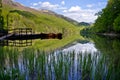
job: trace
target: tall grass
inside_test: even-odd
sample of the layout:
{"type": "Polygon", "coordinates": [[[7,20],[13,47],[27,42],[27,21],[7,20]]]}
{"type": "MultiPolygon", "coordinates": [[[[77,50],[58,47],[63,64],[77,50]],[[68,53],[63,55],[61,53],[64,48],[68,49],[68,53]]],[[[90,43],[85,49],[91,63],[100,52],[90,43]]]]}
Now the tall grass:
{"type": "Polygon", "coordinates": [[[27,49],[27,48],[22,51],[20,51],[17,49],[12,50],[8,48],[3,48],[1,49],[0,50],[0,59],[0,79],[3,80],[116,80],[120,79],[119,74],[120,74],[120,70],[119,68],[120,66],[120,62],[117,64],[114,63],[114,60],[104,55],[99,52],[93,53],[95,54],[86,53],[82,53],[68,52],[57,51],[48,53],[40,50],[30,49],[31,48],[27,49]]]}

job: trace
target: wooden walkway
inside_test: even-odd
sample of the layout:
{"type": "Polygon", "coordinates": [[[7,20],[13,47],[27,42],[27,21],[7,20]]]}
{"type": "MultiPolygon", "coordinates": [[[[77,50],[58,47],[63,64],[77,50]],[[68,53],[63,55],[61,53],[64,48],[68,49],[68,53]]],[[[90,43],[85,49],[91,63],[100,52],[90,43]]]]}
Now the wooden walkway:
{"type": "Polygon", "coordinates": [[[0,36],[0,41],[4,40],[5,39],[14,35],[13,33],[5,35],[1,37],[0,36]]]}

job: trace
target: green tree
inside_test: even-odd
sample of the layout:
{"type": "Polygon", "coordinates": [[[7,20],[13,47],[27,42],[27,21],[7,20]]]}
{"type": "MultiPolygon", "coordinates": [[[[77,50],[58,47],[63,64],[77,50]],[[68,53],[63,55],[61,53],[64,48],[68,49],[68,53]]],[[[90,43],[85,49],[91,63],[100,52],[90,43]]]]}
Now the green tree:
{"type": "MultiPolygon", "coordinates": [[[[114,32],[117,30],[113,27],[115,26],[114,23],[115,21],[118,22],[114,19],[117,19],[118,15],[119,17],[120,11],[120,0],[109,0],[107,5],[105,9],[102,10],[101,15],[100,13],[95,23],[94,30],[97,32],[114,32]]],[[[115,24],[117,24],[116,22],[115,24]]]]}
{"type": "Polygon", "coordinates": [[[114,29],[116,32],[120,32],[120,15],[115,19],[114,24],[114,29]]]}

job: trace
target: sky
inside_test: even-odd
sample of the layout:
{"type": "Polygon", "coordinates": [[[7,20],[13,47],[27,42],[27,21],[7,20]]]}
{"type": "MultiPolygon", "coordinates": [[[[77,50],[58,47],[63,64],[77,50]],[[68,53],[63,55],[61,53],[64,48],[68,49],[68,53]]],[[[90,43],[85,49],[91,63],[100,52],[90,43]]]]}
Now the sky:
{"type": "Polygon", "coordinates": [[[79,22],[95,22],[95,21],[97,18],[97,16],[95,16],[95,12],[96,14],[97,12],[102,10],[107,5],[107,1],[109,0],[14,0],[12,1],[18,2],[25,6],[37,9],[38,10],[45,9],[53,11],[57,13],[57,14],[61,14],[65,16],[73,19],[79,22]]]}

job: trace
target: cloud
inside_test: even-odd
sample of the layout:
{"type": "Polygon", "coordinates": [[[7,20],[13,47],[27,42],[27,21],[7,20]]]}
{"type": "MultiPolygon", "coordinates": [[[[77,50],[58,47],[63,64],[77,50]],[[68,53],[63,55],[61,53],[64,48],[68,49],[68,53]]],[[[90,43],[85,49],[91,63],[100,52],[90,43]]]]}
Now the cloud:
{"type": "Polygon", "coordinates": [[[77,6],[73,6],[67,11],[70,12],[77,12],[81,10],[81,7],[77,6]]]}
{"type": "Polygon", "coordinates": [[[86,7],[91,8],[95,5],[93,4],[90,4],[86,5],[86,7]]]}
{"type": "Polygon", "coordinates": [[[32,8],[41,9],[42,9],[55,10],[59,8],[59,5],[57,4],[52,4],[49,2],[39,2],[37,3],[32,3],[31,6],[32,8]]]}
{"type": "Polygon", "coordinates": [[[38,5],[38,3],[34,3],[31,5],[36,6],[38,5]]]}
{"type": "Polygon", "coordinates": [[[66,16],[75,20],[79,22],[85,21],[86,22],[94,22],[94,20],[98,17],[94,15],[96,14],[94,13],[96,13],[100,10],[88,9],[82,9],[81,7],[77,6],[72,6],[72,7],[67,10],[68,9],[64,10],[63,9],[64,16],[66,16]]]}
{"type": "Polygon", "coordinates": [[[43,2],[31,3],[31,8],[34,8],[39,10],[40,9],[45,9],[54,11],[57,10],[64,10],[68,8],[61,6],[65,4],[64,0],[63,2],[62,0],[61,5],[55,4],[53,4],[49,2],[43,2]]]}
{"type": "Polygon", "coordinates": [[[34,3],[30,4],[33,5],[30,7],[37,9],[44,9],[51,10],[57,12],[57,11],[61,12],[61,14],[65,16],[73,19],[79,22],[84,22],[82,21],[89,22],[94,22],[97,17],[96,15],[95,17],[95,13],[96,13],[102,9],[100,8],[98,9],[93,7],[97,6],[95,5],[99,6],[103,4],[106,4],[104,3],[90,4],[86,5],[86,9],[84,9],[81,7],[77,5],[76,6],[72,6],[69,8],[63,6],[63,3],[65,6],[65,4],[64,0],[63,1],[62,0],[60,4],[53,4],[49,2],[42,2],[34,3]]]}
{"type": "Polygon", "coordinates": [[[65,5],[65,1],[62,1],[61,4],[64,5],[65,5]]]}

